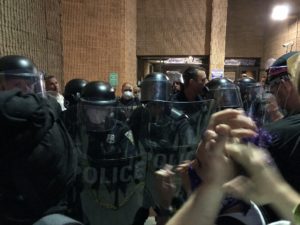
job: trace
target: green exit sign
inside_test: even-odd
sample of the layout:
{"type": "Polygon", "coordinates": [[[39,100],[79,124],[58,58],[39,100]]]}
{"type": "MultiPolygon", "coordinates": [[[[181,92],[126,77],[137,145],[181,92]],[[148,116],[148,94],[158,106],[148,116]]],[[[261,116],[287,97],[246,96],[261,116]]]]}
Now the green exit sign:
{"type": "Polygon", "coordinates": [[[118,84],[118,73],[114,72],[111,72],[109,75],[109,83],[112,85],[110,86],[116,87],[118,84]]]}

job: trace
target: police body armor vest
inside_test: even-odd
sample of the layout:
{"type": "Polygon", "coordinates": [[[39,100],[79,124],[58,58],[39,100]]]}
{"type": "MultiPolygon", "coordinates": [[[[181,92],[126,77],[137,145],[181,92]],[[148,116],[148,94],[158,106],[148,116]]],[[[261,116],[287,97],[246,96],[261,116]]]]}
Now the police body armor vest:
{"type": "Polygon", "coordinates": [[[131,130],[121,122],[118,120],[112,130],[105,132],[87,132],[88,144],[86,160],[83,170],[83,178],[85,185],[89,187],[98,204],[103,207],[116,210],[124,205],[132,196],[141,185],[143,185],[145,165],[142,154],[138,152],[134,144],[131,130]]]}
{"type": "Polygon", "coordinates": [[[133,119],[135,122],[134,129],[135,133],[134,134],[136,142],[141,150],[147,152],[147,162],[152,161],[150,167],[157,169],[162,167],[165,163],[175,165],[182,161],[190,158],[188,155],[190,151],[194,151],[195,143],[196,143],[194,134],[191,126],[189,125],[187,116],[185,114],[174,108],[168,108],[164,115],[156,122],[151,121],[150,112],[145,108],[141,108],[135,113],[140,115],[135,115],[137,119],[133,119]]]}

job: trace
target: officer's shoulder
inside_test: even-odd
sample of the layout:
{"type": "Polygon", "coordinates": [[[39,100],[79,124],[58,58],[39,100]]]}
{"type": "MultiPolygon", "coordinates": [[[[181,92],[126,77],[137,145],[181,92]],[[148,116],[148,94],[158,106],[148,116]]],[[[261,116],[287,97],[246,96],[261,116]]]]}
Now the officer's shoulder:
{"type": "Polygon", "coordinates": [[[20,110],[21,111],[29,111],[36,108],[45,103],[45,101],[41,96],[34,94],[25,94],[20,91],[21,90],[14,89],[13,90],[5,91],[1,91],[0,98],[0,102],[1,106],[7,108],[5,109],[15,108],[20,110]]]}
{"type": "Polygon", "coordinates": [[[0,100],[1,112],[8,117],[21,118],[26,119],[24,118],[32,117],[32,113],[38,114],[36,113],[40,114],[44,112],[41,110],[41,106],[45,103],[43,98],[37,95],[33,94],[23,94],[21,91],[17,90],[10,90],[8,91],[1,91],[0,100]]]}

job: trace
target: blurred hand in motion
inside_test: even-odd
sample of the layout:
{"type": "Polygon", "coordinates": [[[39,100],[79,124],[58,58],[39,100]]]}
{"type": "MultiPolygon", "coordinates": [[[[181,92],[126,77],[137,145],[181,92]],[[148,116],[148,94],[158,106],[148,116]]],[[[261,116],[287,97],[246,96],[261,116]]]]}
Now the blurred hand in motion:
{"type": "Polygon", "coordinates": [[[226,109],[213,114],[211,117],[207,130],[208,131],[210,130],[215,131],[215,127],[221,124],[225,124],[229,126],[230,129],[228,134],[230,137],[237,138],[242,138],[254,136],[256,135],[256,131],[257,127],[256,127],[255,123],[250,117],[246,116],[243,110],[230,109],[226,109]]]}
{"type": "Polygon", "coordinates": [[[175,195],[176,187],[174,180],[174,176],[175,174],[172,170],[173,166],[168,164],[167,164],[161,169],[156,171],[155,174],[155,185],[156,193],[158,194],[157,199],[160,208],[167,209],[171,206],[171,203],[174,196],[175,195]]]}
{"type": "Polygon", "coordinates": [[[205,181],[215,182],[216,184],[221,185],[229,179],[235,175],[234,164],[229,160],[224,151],[225,147],[225,143],[237,142],[240,138],[251,137],[257,135],[255,131],[257,129],[255,124],[253,120],[245,115],[243,111],[239,110],[231,109],[227,109],[216,113],[212,115],[208,128],[205,133],[202,140],[199,145],[197,150],[196,157],[197,165],[194,161],[193,166],[199,176],[205,181]]]}
{"type": "Polygon", "coordinates": [[[191,160],[187,160],[183,162],[176,167],[176,173],[177,171],[181,179],[181,183],[182,187],[188,196],[191,194],[191,189],[190,180],[188,172],[191,163],[193,168],[197,168],[197,160],[196,162],[196,160],[190,161],[191,160]],[[196,164],[196,165],[192,165],[195,164],[196,164]]]}
{"type": "Polygon", "coordinates": [[[267,151],[259,148],[253,145],[248,145],[233,143],[235,144],[226,144],[226,153],[231,159],[239,164],[244,168],[247,173],[247,177],[243,175],[235,177],[235,178],[224,185],[224,190],[229,193],[238,198],[241,198],[247,200],[251,200],[259,204],[264,204],[271,203],[274,197],[276,198],[276,189],[280,184],[285,183],[267,151]]]}

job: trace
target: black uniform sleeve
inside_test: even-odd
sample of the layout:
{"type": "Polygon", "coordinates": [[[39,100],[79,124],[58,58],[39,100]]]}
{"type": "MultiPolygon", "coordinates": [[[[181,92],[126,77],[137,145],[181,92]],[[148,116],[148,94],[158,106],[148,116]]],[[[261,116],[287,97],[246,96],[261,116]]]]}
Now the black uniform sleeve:
{"type": "Polygon", "coordinates": [[[32,137],[39,137],[38,133],[45,128],[46,123],[47,119],[46,112],[46,107],[44,107],[46,101],[42,98],[36,95],[30,94],[25,95],[18,91],[13,90],[11,91],[2,91],[0,95],[0,139],[2,148],[0,154],[10,151],[14,150],[24,150],[33,146],[35,139],[32,137]]]}

